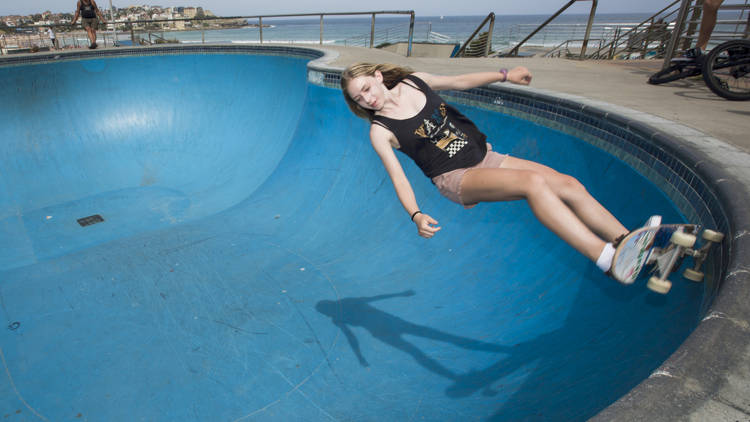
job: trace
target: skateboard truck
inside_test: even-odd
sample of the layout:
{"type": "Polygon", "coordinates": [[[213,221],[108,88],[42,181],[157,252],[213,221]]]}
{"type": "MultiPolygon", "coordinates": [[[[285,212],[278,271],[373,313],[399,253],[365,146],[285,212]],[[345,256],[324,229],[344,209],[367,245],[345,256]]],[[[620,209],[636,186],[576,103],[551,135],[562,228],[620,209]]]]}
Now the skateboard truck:
{"type": "Polygon", "coordinates": [[[697,282],[701,282],[704,277],[704,273],[700,271],[701,267],[708,256],[708,252],[714,242],[717,244],[721,243],[724,237],[723,233],[722,233],[707,229],[702,232],[702,237],[706,242],[700,249],[688,251],[694,260],[694,267],[686,269],[683,273],[684,278],[697,282]]]}
{"type": "Polygon", "coordinates": [[[686,255],[692,256],[694,260],[694,264],[692,269],[686,269],[683,274],[685,278],[697,282],[703,281],[704,273],[700,271],[701,267],[708,256],[708,251],[714,243],[719,243],[723,240],[724,234],[711,230],[703,230],[702,237],[705,242],[701,248],[697,249],[693,248],[696,242],[696,235],[691,232],[677,231],[672,233],[668,246],[660,250],[655,250],[651,252],[655,254],[653,261],[655,264],[655,270],[660,275],[650,277],[647,283],[647,287],[651,290],[658,293],[665,294],[669,292],[672,284],[667,278],[680,260],[686,255]]]}

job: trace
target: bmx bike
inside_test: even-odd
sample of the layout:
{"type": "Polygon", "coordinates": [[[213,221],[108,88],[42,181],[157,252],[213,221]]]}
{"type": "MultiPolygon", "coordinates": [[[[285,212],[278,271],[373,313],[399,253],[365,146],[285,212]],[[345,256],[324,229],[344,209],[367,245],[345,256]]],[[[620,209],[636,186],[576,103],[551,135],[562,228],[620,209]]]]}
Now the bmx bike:
{"type": "Polygon", "coordinates": [[[701,74],[705,83],[712,92],[726,99],[738,101],[750,100],[750,40],[739,39],[724,42],[715,47],[709,52],[694,59],[688,58],[676,58],[672,60],[670,66],[650,76],[648,82],[652,84],[661,84],[701,74]]]}

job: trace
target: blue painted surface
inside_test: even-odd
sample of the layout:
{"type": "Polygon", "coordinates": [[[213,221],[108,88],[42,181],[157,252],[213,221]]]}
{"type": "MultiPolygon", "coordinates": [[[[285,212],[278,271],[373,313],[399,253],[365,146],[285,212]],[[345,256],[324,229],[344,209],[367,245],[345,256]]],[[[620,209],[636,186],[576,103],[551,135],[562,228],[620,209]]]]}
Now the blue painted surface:
{"type": "MultiPolygon", "coordinates": [[[[702,286],[679,280],[667,297],[650,293],[643,283],[620,286],[537,223],[525,203],[482,204],[468,211],[442,198],[415,166],[402,159],[423,209],[439,220],[444,229],[432,240],[420,239],[396,198],[388,178],[367,140],[366,124],[349,113],[338,91],[306,84],[304,59],[229,54],[107,59],[0,68],[2,111],[0,160],[0,303],[7,328],[1,329],[0,413],[10,420],[308,421],[313,420],[581,420],[596,413],[644,379],[676,348],[698,322],[702,286]],[[100,213],[106,221],[83,229],[75,219],[100,213]]],[[[496,150],[539,161],[578,177],[597,197],[631,228],[657,212],[669,222],[682,221],[678,212],[654,186],[616,159],[576,139],[521,120],[473,108],[461,107],[487,134],[496,150]]]]}

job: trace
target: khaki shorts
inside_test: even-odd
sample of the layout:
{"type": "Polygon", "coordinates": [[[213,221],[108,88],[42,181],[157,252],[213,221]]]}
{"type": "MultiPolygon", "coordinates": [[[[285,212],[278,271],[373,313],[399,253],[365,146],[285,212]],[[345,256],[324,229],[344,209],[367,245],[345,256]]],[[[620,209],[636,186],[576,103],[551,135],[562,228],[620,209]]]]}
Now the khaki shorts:
{"type": "Polygon", "coordinates": [[[466,209],[474,207],[477,203],[469,204],[465,204],[461,196],[461,182],[467,170],[478,168],[500,168],[507,155],[503,155],[493,151],[491,145],[487,142],[487,154],[481,162],[472,167],[454,170],[437,176],[431,179],[441,194],[452,201],[464,206],[466,209]]]}
{"type": "Polygon", "coordinates": [[[81,24],[84,29],[89,27],[95,30],[98,29],[98,25],[99,23],[98,18],[94,17],[96,18],[82,18],[81,24]]]}

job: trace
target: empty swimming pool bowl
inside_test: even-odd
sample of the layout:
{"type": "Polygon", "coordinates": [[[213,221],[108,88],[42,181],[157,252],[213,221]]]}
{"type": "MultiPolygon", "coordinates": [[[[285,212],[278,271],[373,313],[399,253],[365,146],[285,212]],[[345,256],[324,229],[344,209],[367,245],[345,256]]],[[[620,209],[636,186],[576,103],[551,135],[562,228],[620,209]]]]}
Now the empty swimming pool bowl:
{"type": "MultiPolygon", "coordinates": [[[[336,87],[338,75],[317,50],[288,47],[197,46],[136,49],[13,58],[1,62],[0,229],[0,302],[7,327],[1,334],[0,413],[25,420],[281,420],[565,420],[629,418],[641,412],[631,401],[669,412],[691,394],[684,385],[688,377],[703,388],[717,375],[696,365],[701,347],[721,345],[718,335],[731,335],[726,316],[745,274],[734,271],[744,238],[730,236],[708,261],[705,284],[677,281],[668,296],[648,292],[643,282],[629,287],[615,283],[537,223],[524,203],[484,204],[467,211],[443,199],[413,165],[403,161],[421,204],[444,228],[430,241],[417,237],[366,137],[367,125],[349,112],[336,87]]],[[[484,130],[496,150],[545,163],[575,176],[630,228],[657,212],[670,222],[693,221],[732,235],[745,220],[737,195],[714,181],[733,179],[701,153],[627,115],[534,90],[490,87],[444,94],[484,130]]]]}

